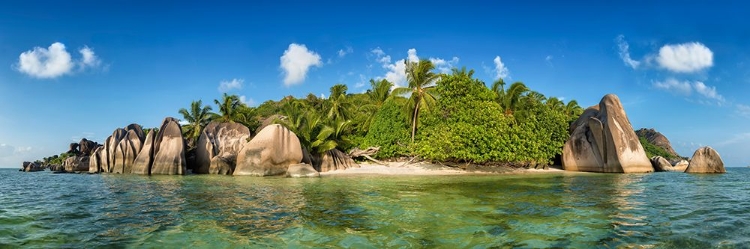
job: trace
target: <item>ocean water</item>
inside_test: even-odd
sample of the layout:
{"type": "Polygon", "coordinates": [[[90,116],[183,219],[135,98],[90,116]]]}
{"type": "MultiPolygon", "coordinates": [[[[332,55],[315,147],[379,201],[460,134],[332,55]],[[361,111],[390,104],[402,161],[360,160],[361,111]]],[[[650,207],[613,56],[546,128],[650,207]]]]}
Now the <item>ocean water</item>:
{"type": "Polygon", "coordinates": [[[546,248],[550,247],[567,248],[746,248],[750,247],[750,168],[730,168],[725,175],[699,175],[679,173],[628,174],[554,174],[524,175],[387,177],[381,176],[357,176],[303,179],[214,176],[207,175],[169,176],[54,174],[47,172],[22,173],[12,169],[0,169],[0,248],[295,248],[304,247],[385,248],[546,248]]]}

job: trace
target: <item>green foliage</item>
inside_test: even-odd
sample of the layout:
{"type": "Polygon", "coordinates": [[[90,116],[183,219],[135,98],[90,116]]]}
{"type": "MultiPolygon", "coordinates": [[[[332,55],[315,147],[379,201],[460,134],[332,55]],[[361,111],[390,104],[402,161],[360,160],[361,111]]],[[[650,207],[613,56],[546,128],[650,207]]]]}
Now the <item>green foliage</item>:
{"type": "Polygon", "coordinates": [[[188,142],[189,146],[193,146],[199,137],[204,127],[210,122],[211,118],[211,112],[212,108],[209,106],[203,106],[201,100],[191,102],[190,110],[183,108],[178,111],[188,123],[187,125],[182,126],[183,134],[188,142]]]}
{"type": "Polygon", "coordinates": [[[402,109],[403,104],[407,101],[402,98],[393,98],[384,102],[383,106],[377,112],[374,116],[372,123],[369,130],[361,143],[361,148],[372,147],[380,147],[379,152],[374,156],[377,158],[391,158],[406,155],[408,152],[406,145],[410,142],[410,131],[409,126],[406,122],[407,118],[402,109]]]}
{"type": "Polygon", "coordinates": [[[640,142],[646,152],[648,158],[650,158],[654,156],[659,156],[663,157],[667,159],[674,159],[674,156],[672,155],[664,149],[653,144],[649,142],[646,138],[642,137],[639,137],[640,142]]]}
{"type": "MultiPolygon", "coordinates": [[[[522,94],[517,100],[505,102],[519,109],[509,110],[513,112],[521,112],[520,106],[525,106],[523,122],[516,122],[513,116],[504,114],[509,111],[501,105],[496,93],[485,87],[484,83],[471,77],[473,72],[454,70],[452,75],[444,76],[437,84],[437,93],[439,97],[436,108],[425,116],[416,153],[430,160],[478,163],[496,162],[505,163],[548,163],[555,155],[560,153],[564,142],[568,138],[566,116],[539,102],[530,101],[525,105],[520,104],[525,100],[522,94]]],[[[522,87],[516,86],[519,92],[522,87]]]]}
{"type": "Polygon", "coordinates": [[[409,95],[407,105],[404,106],[407,113],[410,113],[411,131],[411,142],[414,142],[419,123],[420,111],[429,111],[435,104],[438,94],[436,94],[434,84],[441,76],[432,72],[435,67],[430,60],[422,60],[418,62],[410,62],[406,64],[406,74],[408,83],[408,87],[397,88],[393,90],[393,95],[409,95]]]}

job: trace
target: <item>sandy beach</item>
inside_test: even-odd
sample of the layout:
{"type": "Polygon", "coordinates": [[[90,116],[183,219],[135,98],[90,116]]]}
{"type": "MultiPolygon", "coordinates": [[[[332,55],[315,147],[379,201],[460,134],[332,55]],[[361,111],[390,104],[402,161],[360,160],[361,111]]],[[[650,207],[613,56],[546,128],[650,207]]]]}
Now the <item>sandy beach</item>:
{"type": "Polygon", "coordinates": [[[337,170],[319,173],[322,177],[331,176],[354,175],[419,175],[455,175],[478,174],[486,175],[487,174],[524,174],[547,173],[565,173],[568,172],[558,167],[551,167],[547,170],[541,169],[529,169],[505,167],[497,168],[493,168],[490,170],[466,170],[458,168],[423,162],[410,163],[404,162],[385,162],[381,164],[366,162],[359,164],[360,168],[352,168],[341,170],[337,170]]]}

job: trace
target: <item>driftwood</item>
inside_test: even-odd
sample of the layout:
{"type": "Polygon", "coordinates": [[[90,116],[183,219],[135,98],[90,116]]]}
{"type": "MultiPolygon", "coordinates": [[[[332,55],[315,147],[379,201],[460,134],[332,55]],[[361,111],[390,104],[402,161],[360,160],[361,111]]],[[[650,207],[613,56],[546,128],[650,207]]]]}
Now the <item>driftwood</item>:
{"type": "Polygon", "coordinates": [[[358,158],[362,157],[379,164],[384,165],[386,165],[384,163],[371,157],[371,156],[375,154],[379,151],[380,147],[370,147],[364,150],[357,148],[352,149],[349,153],[348,153],[350,157],[354,158],[358,158]]]}

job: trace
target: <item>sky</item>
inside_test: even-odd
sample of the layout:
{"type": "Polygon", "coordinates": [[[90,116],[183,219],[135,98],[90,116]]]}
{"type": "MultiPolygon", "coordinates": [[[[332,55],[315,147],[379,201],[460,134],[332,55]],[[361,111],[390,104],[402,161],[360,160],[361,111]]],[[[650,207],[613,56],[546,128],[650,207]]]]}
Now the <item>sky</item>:
{"type": "Polygon", "coordinates": [[[33,160],[67,151],[68,144],[84,137],[101,143],[114,129],[133,123],[155,128],[166,116],[180,117],[177,111],[198,99],[210,105],[224,93],[236,94],[251,106],[290,95],[302,98],[309,93],[325,96],[333,84],[346,83],[351,94],[368,90],[370,79],[387,79],[404,86],[404,61],[427,59],[434,61],[438,71],[449,71],[453,66],[476,70],[475,76],[489,84],[501,77],[507,82],[520,81],[545,96],[577,101],[582,107],[595,106],[606,93],[618,95],[634,128],[654,128],[668,137],[677,152],[689,158],[699,146],[713,146],[728,166],[743,167],[750,164],[750,98],[750,11],[750,6],[742,1],[541,1],[474,1],[418,3],[414,1],[371,1],[364,3],[321,1],[159,1],[0,1],[0,167],[20,167],[23,160],[33,160]]]}

